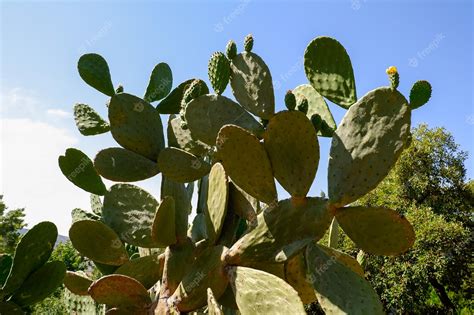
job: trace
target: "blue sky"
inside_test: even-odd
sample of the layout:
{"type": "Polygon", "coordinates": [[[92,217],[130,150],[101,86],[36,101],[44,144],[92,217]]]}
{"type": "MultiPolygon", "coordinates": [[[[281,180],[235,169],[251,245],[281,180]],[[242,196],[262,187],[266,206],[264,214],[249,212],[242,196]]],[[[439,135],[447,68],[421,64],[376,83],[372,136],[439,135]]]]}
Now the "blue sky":
{"type": "MultiPolygon", "coordinates": [[[[207,61],[213,51],[223,50],[228,39],[234,39],[242,50],[243,36],[251,32],[255,39],[254,51],[266,61],[272,72],[278,109],[284,109],[283,98],[285,91],[307,82],[302,65],[302,57],[307,44],[316,36],[327,35],[336,38],[345,46],[351,57],[355,73],[358,96],[387,83],[385,69],[392,64],[397,66],[401,76],[400,90],[407,96],[414,81],[422,79],[429,80],[433,87],[432,101],[413,113],[413,126],[425,121],[431,126],[443,126],[453,134],[463,150],[474,153],[473,16],[473,1],[386,1],[364,0],[330,1],[244,1],[165,2],[129,1],[114,2],[104,1],[65,2],[59,1],[1,2],[1,113],[2,165],[0,191],[10,207],[21,206],[27,207],[27,221],[32,224],[42,220],[51,220],[57,223],[62,234],[67,233],[70,211],[75,207],[87,208],[88,195],[68,182],[58,170],[56,159],[67,147],[78,147],[93,157],[99,149],[115,145],[109,135],[83,138],[75,128],[71,112],[74,103],[83,102],[92,105],[106,117],[106,97],[83,83],[76,70],[77,60],[82,53],[95,52],[104,56],[109,63],[114,84],[123,83],[126,92],[143,95],[153,66],[159,62],[167,62],[173,70],[174,85],[192,77],[207,79],[207,61]]],[[[318,195],[321,190],[326,191],[326,174],[329,140],[321,139],[321,159],[317,178],[311,190],[311,195],[318,195]]],[[[158,195],[158,180],[149,180],[138,184],[158,195]]],[[[345,111],[329,104],[338,123],[345,111]]],[[[467,162],[468,178],[474,178],[473,156],[467,162]]],[[[280,199],[287,195],[280,190],[280,199]]]]}

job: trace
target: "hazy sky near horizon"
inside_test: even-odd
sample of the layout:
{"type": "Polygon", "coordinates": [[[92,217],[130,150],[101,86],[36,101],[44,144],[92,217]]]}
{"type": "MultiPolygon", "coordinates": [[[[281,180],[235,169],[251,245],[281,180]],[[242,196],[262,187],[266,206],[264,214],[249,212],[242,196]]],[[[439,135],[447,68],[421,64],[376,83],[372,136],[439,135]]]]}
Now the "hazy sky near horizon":
{"type": "MultiPolygon", "coordinates": [[[[349,52],[355,72],[358,97],[379,86],[388,84],[385,69],[391,65],[397,65],[401,78],[400,91],[407,95],[415,80],[426,79],[433,85],[433,96],[428,104],[413,112],[413,126],[426,122],[432,127],[441,126],[451,132],[463,150],[472,154],[467,162],[468,178],[474,178],[474,154],[473,1],[386,1],[364,0],[324,1],[244,1],[188,1],[182,2],[118,1],[1,1],[1,43],[0,52],[1,88],[0,126],[1,150],[0,191],[9,207],[27,207],[27,222],[31,225],[43,220],[55,221],[61,234],[66,235],[70,224],[70,211],[76,207],[88,209],[89,195],[70,183],[61,173],[57,165],[57,157],[69,147],[77,147],[93,158],[100,149],[117,145],[109,134],[92,137],[81,137],[75,126],[71,108],[77,101],[89,104],[105,117],[107,97],[86,85],[77,74],[76,63],[82,53],[97,52],[107,59],[114,84],[123,84],[126,92],[143,96],[153,66],[159,62],[166,62],[172,67],[174,86],[189,78],[197,77],[207,80],[207,60],[213,51],[223,51],[228,39],[235,39],[241,51],[243,37],[251,32],[255,39],[254,51],[266,61],[273,75],[277,110],[284,109],[283,99],[285,91],[307,82],[303,68],[303,53],[308,43],[316,36],[327,35],[338,39],[349,52]]],[[[326,172],[330,139],[320,138],[321,156],[318,174],[309,195],[319,195],[320,191],[327,191],[326,172]]],[[[159,197],[159,180],[151,179],[137,184],[159,197]]],[[[345,111],[330,103],[331,109],[338,123],[345,111]]],[[[279,189],[280,200],[288,195],[279,189]]]]}

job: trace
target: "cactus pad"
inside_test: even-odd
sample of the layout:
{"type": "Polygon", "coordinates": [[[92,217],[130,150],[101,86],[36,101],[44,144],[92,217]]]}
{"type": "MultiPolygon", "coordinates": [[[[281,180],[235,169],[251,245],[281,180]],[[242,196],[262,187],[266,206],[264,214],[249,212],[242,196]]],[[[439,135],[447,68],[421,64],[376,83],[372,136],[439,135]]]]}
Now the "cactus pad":
{"type": "Polygon", "coordinates": [[[327,255],[331,256],[331,257],[347,267],[357,274],[364,278],[365,274],[365,273],[362,267],[358,262],[358,261],[351,256],[333,248],[328,247],[318,244],[317,245],[320,250],[321,250],[325,251],[327,255]]]}
{"type": "Polygon", "coordinates": [[[170,115],[168,123],[167,133],[168,141],[168,147],[174,147],[179,148],[197,156],[202,156],[206,154],[210,149],[210,147],[201,141],[193,139],[190,132],[189,128],[185,129],[182,128],[183,121],[179,115],[170,115]]]}
{"type": "Polygon", "coordinates": [[[411,109],[415,109],[422,106],[429,101],[429,100],[431,96],[432,90],[431,86],[429,82],[424,80],[422,80],[414,83],[411,89],[409,98],[410,102],[410,105],[411,109]]]}
{"type": "Polygon", "coordinates": [[[187,312],[201,307],[207,304],[207,288],[211,288],[218,299],[223,293],[227,287],[228,281],[224,269],[224,265],[221,260],[222,255],[226,249],[224,246],[215,246],[206,249],[199,255],[188,273],[184,276],[175,293],[168,300],[176,305],[181,312],[187,312]]]}
{"type": "Polygon", "coordinates": [[[99,195],[103,195],[106,190],[105,186],[96,170],[94,169],[93,164],[89,157],[81,151],[73,148],[66,149],[65,155],[58,158],[58,163],[61,170],[68,180],[83,190],[99,195]]]}
{"type": "Polygon", "coordinates": [[[111,78],[109,68],[107,63],[105,59],[101,56],[97,54],[93,53],[81,55],[77,65],[79,73],[82,79],[89,85],[99,91],[109,96],[113,96],[115,92],[111,78]]]}
{"type": "Polygon", "coordinates": [[[74,105],[74,117],[76,125],[80,133],[85,136],[95,135],[104,133],[110,131],[110,126],[93,108],[88,105],[79,103],[74,105]]]}
{"type": "Polygon", "coordinates": [[[160,151],[164,146],[163,128],[160,116],[153,106],[137,97],[126,93],[121,93],[113,96],[109,105],[109,119],[111,127],[111,133],[115,140],[123,147],[134,152],[142,155],[156,162],[156,160],[160,151]]]}
{"type": "Polygon", "coordinates": [[[130,277],[122,275],[116,274],[105,276],[94,282],[89,289],[89,293],[96,302],[101,304],[105,304],[110,307],[116,307],[119,309],[133,313],[132,311],[141,311],[145,314],[145,310],[151,303],[151,299],[146,289],[136,280],[130,277]]]}
{"type": "Polygon", "coordinates": [[[12,257],[9,255],[5,254],[1,254],[0,257],[0,288],[2,287],[6,280],[10,271],[13,261],[12,257]]]}
{"type": "Polygon", "coordinates": [[[284,266],[285,274],[285,280],[297,291],[299,296],[304,304],[312,303],[316,300],[316,296],[313,288],[310,282],[307,278],[306,263],[304,253],[304,251],[297,255],[296,255],[287,261],[284,266]]]}
{"type": "Polygon", "coordinates": [[[115,232],[110,228],[101,222],[89,220],[83,220],[73,223],[69,231],[69,236],[74,248],[78,250],[83,255],[93,260],[93,261],[112,266],[119,266],[128,261],[128,255],[123,244],[115,232]]]}
{"type": "Polygon", "coordinates": [[[398,255],[403,253],[409,249],[413,244],[415,239],[415,234],[413,228],[406,218],[397,213],[396,211],[385,208],[369,207],[349,207],[336,210],[336,216],[338,221],[345,232],[356,244],[360,248],[366,252],[377,255],[398,255]]]}
{"type": "Polygon", "coordinates": [[[258,200],[248,194],[240,188],[234,183],[230,181],[229,186],[229,199],[228,204],[231,209],[240,217],[248,221],[251,226],[255,227],[257,224],[257,218],[258,200]]]}
{"type": "Polygon", "coordinates": [[[77,208],[76,208],[71,211],[72,223],[82,220],[99,220],[101,219],[100,216],[99,216],[94,213],[88,212],[84,210],[77,208]]]}
{"type": "Polygon", "coordinates": [[[207,302],[208,314],[211,315],[224,315],[224,313],[221,309],[219,304],[217,302],[211,288],[208,288],[207,291],[207,302]]]}
{"type": "Polygon", "coordinates": [[[171,180],[163,176],[161,186],[161,195],[163,199],[166,196],[170,196],[174,199],[175,203],[175,213],[176,235],[177,239],[180,241],[186,238],[188,226],[188,216],[191,211],[191,202],[192,194],[193,190],[191,185],[186,186],[182,183],[178,183],[171,180]]]}
{"type": "Polygon", "coordinates": [[[68,290],[77,295],[79,295],[83,296],[88,295],[88,289],[92,283],[92,280],[87,277],[84,273],[80,272],[67,271],[64,278],[64,284],[68,290]]]}
{"type": "Polygon", "coordinates": [[[164,63],[158,63],[154,68],[151,75],[145,94],[143,98],[145,101],[149,103],[163,99],[166,96],[170,93],[172,86],[172,72],[168,64],[164,63]]]}
{"type": "Polygon", "coordinates": [[[0,301],[0,314],[17,315],[23,315],[25,314],[19,306],[12,302],[6,302],[0,301]]]}
{"type": "Polygon", "coordinates": [[[55,291],[63,282],[66,271],[66,267],[63,261],[53,261],[47,263],[32,273],[28,277],[22,285],[9,300],[20,306],[28,306],[41,301],[55,291]]]}
{"type": "Polygon", "coordinates": [[[354,76],[351,61],[344,47],[335,39],[328,37],[318,37],[309,43],[304,54],[304,64],[306,76],[311,84],[319,93],[333,102],[345,108],[349,108],[357,100],[354,76]]]}
{"type": "Polygon", "coordinates": [[[18,289],[30,274],[42,266],[49,258],[52,252],[58,234],[56,226],[50,222],[46,221],[37,224],[26,233],[23,236],[16,247],[12,265],[7,279],[0,291],[0,298],[9,295],[18,289]]]}
{"type": "Polygon", "coordinates": [[[410,123],[411,113],[406,99],[396,90],[386,87],[381,87],[368,93],[363,97],[347,111],[333,137],[330,153],[328,176],[328,187],[330,202],[339,207],[353,202],[375,188],[382,179],[386,176],[397,160],[404,148],[410,131],[410,123]]]}
{"type": "Polygon", "coordinates": [[[138,181],[150,178],[158,174],[159,173],[158,164],[146,158],[141,155],[129,150],[116,147],[118,148],[109,148],[99,151],[94,160],[94,166],[98,173],[105,178],[117,182],[131,182],[138,181]]]}
{"type": "Polygon", "coordinates": [[[277,200],[277,195],[276,188],[273,177],[273,173],[269,159],[263,146],[255,136],[240,127],[232,125],[225,125],[219,132],[218,137],[216,142],[218,153],[227,174],[236,184],[249,194],[267,204],[277,200]]]}
{"type": "Polygon", "coordinates": [[[235,295],[236,302],[242,315],[265,314],[306,314],[302,303],[296,291],[288,284],[283,280],[271,274],[255,269],[244,267],[228,267],[228,273],[230,282],[235,295]],[[271,296],[271,299],[265,299],[271,296]]]}
{"type": "Polygon", "coordinates": [[[280,201],[275,205],[271,205],[258,215],[258,225],[235,243],[227,253],[225,259],[230,264],[235,264],[248,265],[255,262],[282,263],[290,258],[310,241],[319,240],[328,228],[331,222],[332,218],[327,206],[327,200],[320,198],[305,198],[297,200],[289,199],[280,201]]]}
{"type": "Polygon", "coordinates": [[[97,215],[101,216],[102,214],[103,205],[101,200],[100,196],[94,194],[90,194],[90,203],[92,212],[97,215]]]}
{"type": "Polygon", "coordinates": [[[315,244],[309,244],[306,250],[306,261],[308,273],[308,278],[311,282],[315,290],[318,301],[326,313],[333,314],[384,314],[382,305],[377,294],[367,281],[362,277],[340,262],[329,255],[323,250],[315,244]]]}
{"type": "Polygon", "coordinates": [[[209,175],[209,181],[207,201],[207,211],[205,212],[206,216],[207,236],[211,243],[214,243],[218,238],[221,233],[226,215],[227,209],[227,204],[229,192],[229,186],[226,174],[221,163],[215,163],[213,166],[209,175]]]}
{"type": "Polygon", "coordinates": [[[152,230],[152,237],[154,241],[158,247],[165,247],[176,243],[176,225],[175,221],[176,217],[175,210],[175,202],[172,196],[165,196],[157,208],[153,221],[152,230]]]}
{"type": "Polygon", "coordinates": [[[318,136],[329,137],[333,136],[331,131],[336,130],[336,124],[327,104],[323,97],[309,84],[304,84],[295,88],[293,91],[296,97],[304,96],[308,101],[308,110],[306,115],[310,120],[314,114],[319,115],[329,128],[331,130],[318,129],[318,136]]]}
{"type": "Polygon", "coordinates": [[[275,106],[274,92],[272,79],[270,71],[264,61],[256,54],[249,52],[245,52],[238,55],[232,59],[231,67],[232,73],[230,82],[234,96],[239,103],[246,109],[255,115],[268,120],[274,114],[275,106]]]}
{"type": "Polygon", "coordinates": [[[119,235],[121,239],[129,244],[141,247],[150,248],[157,245],[152,236],[152,225],[156,210],[159,204],[157,200],[150,194],[146,191],[137,186],[129,184],[114,184],[104,196],[103,221],[115,231],[119,235]]]}
{"type": "Polygon", "coordinates": [[[163,174],[174,181],[183,183],[192,182],[200,178],[209,173],[211,166],[205,160],[185,151],[177,148],[165,148],[160,153],[158,160],[158,167],[163,174]]]}
{"type": "Polygon", "coordinates": [[[215,93],[219,95],[223,93],[229,81],[230,75],[230,63],[226,56],[221,52],[215,52],[211,57],[209,61],[208,68],[208,76],[215,93]]]}
{"type": "Polygon", "coordinates": [[[150,289],[154,285],[161,279],[164,265],[164,255],[152,254],[153,255],[140,257],[129,261],[124,264],[117,269],[114,273],[124,275],[133,278],[141,283],[146,289],[150,289]]]}
{"type": "Polygon", "coordinates": [[[229,40],[229,41],[226,46],[226,54],[227,58],[231,61],[237,54],[237,48],[236,44],[233,40],[229,40]]]}
{"type": "Polygon", "coordinates": [[[209,145],[215,145],[217,135],[222,126],[228,124],[233,124],[243,128],[260,137],[263,133],[263,127],[252,116],[236,103],[227,97],[216,95],[203,95],[190,102],[186,107],[185,116],[187,124],[193,139],[199,140],[209,145]]]}
{"type": "Polygon", "coordinates": [[[305,197],[309,190],[314,180],[319,162],[319,147],[318,140],[315,129],[309,119],[302,113],[298,111],[283,111],[275,115],[270,120],[264,135],[264,145],[270,159],[275,178],[290,195],[294,197],[305,197]]]}
{"type": "Polygon", "coordinates": [[[176,88],[171,91],[166,98],[165,98],[157,105],[156,110],[161,114],[177,114],[180,112],[182,100],[186,89],[187,89],[194,79],[189,79],[179,84],[176,88]]]}
{"type": "Polygon", "coordinates": [[[197,213],[197,214],[194,218],[190,228],[188,231],[188,235],[194,243],[196,243],[200,241],[208,238],[207,228],[206,221],[206,217],[204,213],[197,213]]]}

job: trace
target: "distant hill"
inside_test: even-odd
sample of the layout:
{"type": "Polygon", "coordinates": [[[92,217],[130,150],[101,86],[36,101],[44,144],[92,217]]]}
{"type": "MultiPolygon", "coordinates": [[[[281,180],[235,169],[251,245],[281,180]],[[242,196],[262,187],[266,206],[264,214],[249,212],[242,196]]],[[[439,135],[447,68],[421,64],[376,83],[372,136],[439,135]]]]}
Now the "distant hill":
{"type": "MultiPolygon", "coordinates": [[[[60,235],[59,234],[56,242],[55,245],[56,247],[59,243],[63,243],[69,240],[70,239],[66,236],[60,235]]],[[[24,234],[29,230],[24,228],[20,230],[20,234],[22,235],[24,234]]]]}

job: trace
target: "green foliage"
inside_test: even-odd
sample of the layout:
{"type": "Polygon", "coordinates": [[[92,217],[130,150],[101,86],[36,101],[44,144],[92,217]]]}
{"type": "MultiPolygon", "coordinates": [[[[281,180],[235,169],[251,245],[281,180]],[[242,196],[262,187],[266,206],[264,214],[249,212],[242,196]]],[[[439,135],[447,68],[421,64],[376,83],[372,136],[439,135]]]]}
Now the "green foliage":
{"type": "MultiPolygon", "coordinates": [[[[414,237],[411,224],[394,210],[377,207],[345,207],[368,193],[385,177],[409,142],[411,110],[405,97],[393,87],[376,88],[357,101],[353,69],[347,52],[339,42],[329,37],[319,37],[310,42],[304,56],[305,71],[310,84],[300,85],[284,98],[290,111],[275,113],[275,97],[271,73],[263,59],[253,51],[254,39],[250,34],[244,39],[244,51],[238,55],[235,43],[228,42],[225,53],[213,53],[208,65],[209,78],[215,94],[210,94],[206,83],[199,79],[187,80],[171,90],[171,85],[159,85],[163,78],[171,78],[171,70],[164,62],[154,69],[144,99],[122,92],[110,93],[111,82],[108,67],[102,57],[91,53],[80,58],[79,71],[87,83],[111,96],[108,108],[111,135],[121,147],[102,150],[80,178],[72,181],[81,188],[104,196],[103,207],[99,196],[92,198],[93,213],[77,210],[69,234],[73,245],[82,254],[93,260],[101,275],[94,281],[69,272],[66,284],[73,292],[90,295],[97,303],[107,304],[110,313],[137,313],[174,314],[196,311],[208,304],[209,314],[227,313],[227,308],[238,309],[241,314],[305,314],[303,302],[318,301],[326,312],[381,313],[382,305],[375,291],[364,278],[362,268],[355,259],[337,250],[316,245],[336,217],[341,223],[341,227],[360,246],[370,252],[392,255],[402,254],[412,246],[414,237]],[[329,198],[307,196],[317,172],[320,157],[318,136],[333,137],[329,168],[329,198]],[[161,195],[159,199],[137,186],[121,183],[99,191],[90,189],[92,184],[101,182],[100,176],[119,182],[150,178],[161,173],[161,195]],[[325,98],[345,108],[350,108],[337,128],[325,98]],[[279,201],[275,178],[292,197],[279,201]],[[170,114],[165,142],[160,114],[170,114]],[[235,100],[222,96],[229,81],[235,100]],[[126,249],[129,245],[139,247],[140,257],[126,249]],[[156,109],[148,103],[162,98],[156,109]],[[191,225],[188,220],[194,210],[196,214],[191,225]],[[198,201],[192,198],[196,186],[198,201]],[[159,280],[159,293],[155,285],[159,280]]],[[[76,157],[69,163],[60,163],[66,174],[78,165],[76,157]]],[[[339,231],[337,225],[333,225],[332,233],[339,231]]]]}
{"type": "Polygon", "coordinates": [[[89,261],[85,257],[81,256],[77,250],[73,246],[70,240],[65,241],[67,242],[62,242],[57,245],[54,249],[50,257],[50,261],[63,261],[66,266],[66,269],[70,271],[79,271],[88,269],[89,261]]]}
{"type": "Polygon", "coordinates": [[[0,195],[0,253],[13,254],[16,246],[20,238],[20,230],[26,226],[26,224],[24,221],[25,213],[23,208],[18,209],[8,210],[8,209],[3,200],[3,195],[0,195]]]}

